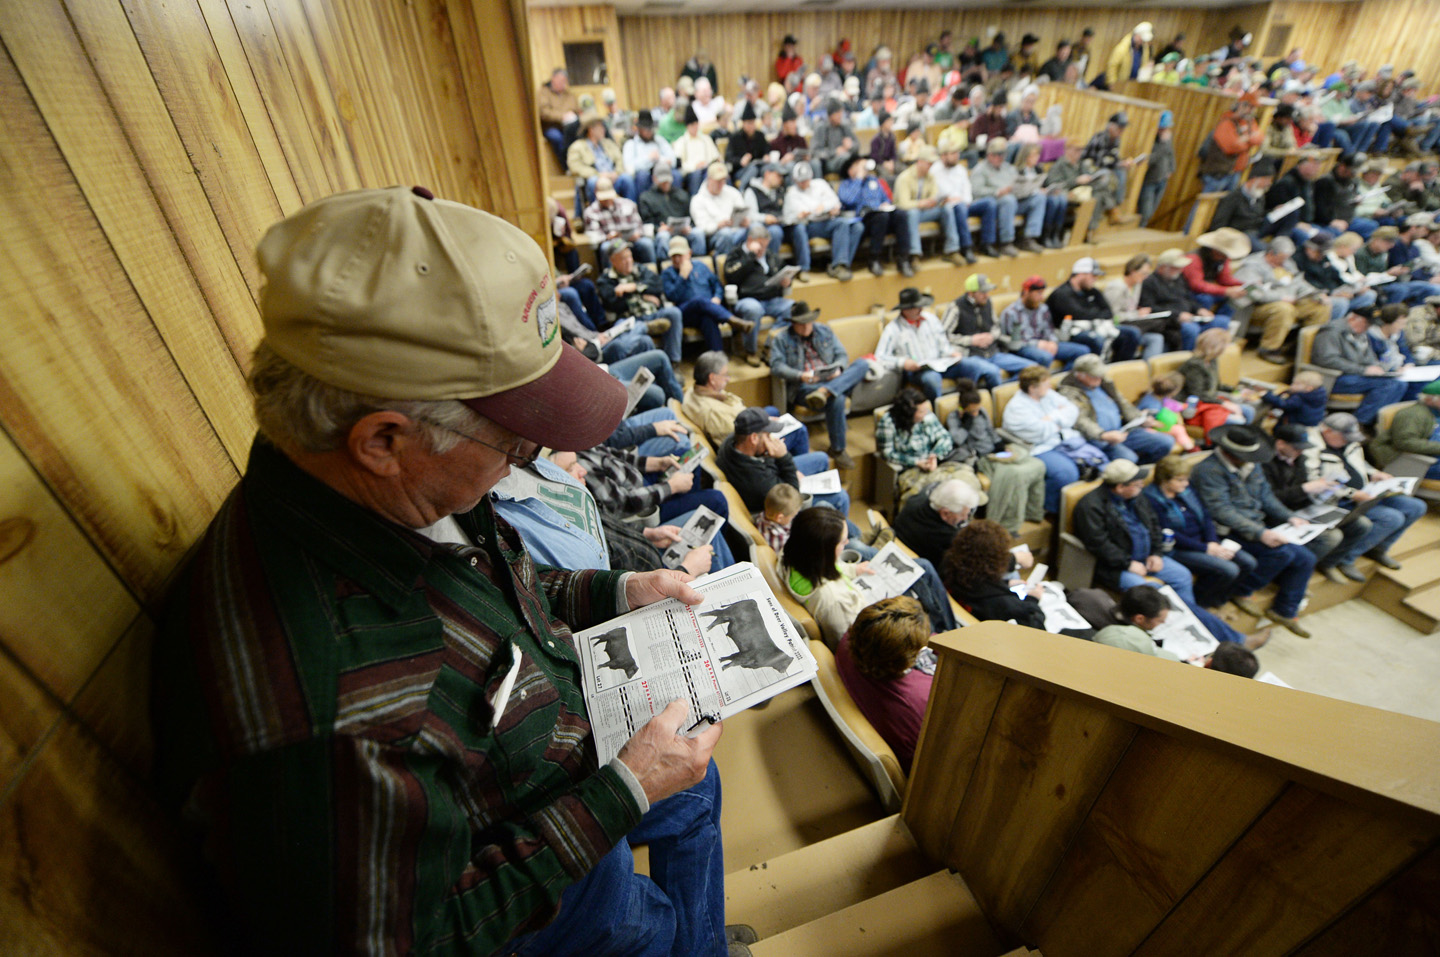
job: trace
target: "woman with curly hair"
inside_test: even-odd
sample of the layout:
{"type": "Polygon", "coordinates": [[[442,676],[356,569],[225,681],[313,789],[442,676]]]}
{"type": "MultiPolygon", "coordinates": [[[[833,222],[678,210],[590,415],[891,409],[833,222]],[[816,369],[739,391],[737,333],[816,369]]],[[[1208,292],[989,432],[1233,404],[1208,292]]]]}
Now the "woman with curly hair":
{"type": "Polygon", "coordinates": [[[1039,605],[1040,585],[1029,586],[1023,599],[1011,591],[1008,576],[1012,558],[1010,534],[1001,526],[989,520],[975,520],[958,531],[944,558],[942,580],[951,595],[980,620],[1014,620],[1017,624],[1044,630],[1045,616],[1039,605]]]}
{"type": "Polygon", "coordinates": [[[931,403],[919,389],[907,387],[902,389],[887,413],[876,416],[877,449],[885,460],[902,470],[896,481],[897,509],[903,506],[910,496],[921,489],[949,479],[958,479],[981,493],[981,505],[987,501],[973,467],[946,459],[955,451],[951,436],[934,413],[931,403]]]}
{"type": "MultiPolygon", "coordinates": [[[[860,612],[871,600],[871,596],[854,586],[855,577],[872,573],[868,562],[841,562],[848,531],[845,519],[836,509],[813,507],[798,512],[792,521],[790,535],[780,555],[779,576],[791,596],[808,610],[820,626],[825,643],[834,649],[860,612]]],[[[922,577],[909,590],[920,601],[933,621],[942,631],[957,627],[935,567],[923,559],[915,559],[923,571],[922,577]]]]}
{"type": "Polygon", "coordinates": [[[926,651],[931,625],[919,601],[904,595],[880,600],[860,611],[848,633],[841,640],[834,656],[841,681],[865,717],[892,748],[905,771],[909,771],[932,684],[935,667],[933,654],[926,651]]]}

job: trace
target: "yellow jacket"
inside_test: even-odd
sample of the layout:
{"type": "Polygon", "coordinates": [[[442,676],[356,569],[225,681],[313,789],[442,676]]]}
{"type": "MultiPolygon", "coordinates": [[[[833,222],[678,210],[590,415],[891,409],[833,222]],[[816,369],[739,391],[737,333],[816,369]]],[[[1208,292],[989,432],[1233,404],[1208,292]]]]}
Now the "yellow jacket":
{"type": "MultiPolygon", "coordinates": [[[[597,176],[591,142],[588,138],[581,136],[571,143],[566,153],[567,171],[578,180],[584,180],[597,176]]],[[[613,164],[616,176],[626,172],[620,147],[609,135],[601,137],[600,144],[603,151],[613,164]]]]}
{"type": "MultiPolygon", "coordinates": [[[[1107,63],[1105,74],[1108,82],[1113,91],[1118,92],[1117,85],[1128,79],[1131,63],[1131,51],[1133,34],[1127,34],[1124,39],[1113,48],[1107,63]]],[[[1153,44],[1148,43],[1143,46],[1141,68],[1142,76],[1153,68],[1154,60],[1153,44]]]]}
{"type": "Polygon", "coordinates": [[[919,201],[935,197],[937,193],[936,183],[932,176],[927,175],[922,182],[919,176],[917,166],[913,165],[904,170],[897,178],[894,185],[894,198],[897,207],[903,210],[916,208],[919,201]]]}

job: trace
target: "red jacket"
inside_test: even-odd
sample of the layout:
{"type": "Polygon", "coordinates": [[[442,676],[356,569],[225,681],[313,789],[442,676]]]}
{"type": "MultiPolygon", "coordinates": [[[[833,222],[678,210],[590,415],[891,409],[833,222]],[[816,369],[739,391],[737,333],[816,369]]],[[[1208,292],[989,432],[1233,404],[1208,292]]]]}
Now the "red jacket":
{"type": "Polygon", "coordinates": [[[1250,150],[1262,144],[1264,136],[1263,132],[1251,117],[1242,119],[1231,110],[1224,115],[1213,132],[1214,143],[1224,154],[1235,157],[1233,172],[1243,172],[1248,163],[1250,150]]]}
{"type": "Polygon", "coordinates": [[[1234,277],[1228,260],[1222,262],[1216,282],[1210,282],[1204,278],[1202,261],[1200,253],[1194,253],[1189,256],[1189,261],[1182,271],[1182,275],[1191,291],[1197,293],[1225,296],[1227,287],[1239,286],[1244,284],[1234,277]]]}
{"type": "Polygon", "coordinates": [[[798,54],[789,58],[782,54],[777,57],[775,64],[776,79],[783,84],[787,76],[794,72],[803,68],[804,64],[803,58],[798,54]]]}

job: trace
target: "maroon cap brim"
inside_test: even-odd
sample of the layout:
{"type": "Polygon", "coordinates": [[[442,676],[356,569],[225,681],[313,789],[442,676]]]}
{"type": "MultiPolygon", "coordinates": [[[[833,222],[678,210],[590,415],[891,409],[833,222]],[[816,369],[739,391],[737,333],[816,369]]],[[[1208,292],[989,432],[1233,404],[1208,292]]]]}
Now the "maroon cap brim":
{"type": "Polygon", "coordinates": [[[468,406],[487,418],[529,440],[558,451],[578,451],[594,447],[608,438],[622,419],[627,399],[626,387],[568,343],[562,345],[558,360],[548,372],[529,383],[492,396],[462,400],[468,406]]]}

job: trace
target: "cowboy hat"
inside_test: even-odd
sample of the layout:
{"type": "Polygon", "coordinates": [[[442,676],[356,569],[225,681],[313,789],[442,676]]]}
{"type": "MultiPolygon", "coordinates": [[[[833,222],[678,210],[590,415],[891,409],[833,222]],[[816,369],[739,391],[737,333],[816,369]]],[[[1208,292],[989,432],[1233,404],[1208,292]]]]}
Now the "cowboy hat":
{"type": "Polygon", "coordinates": [[[1202,247],[1219,251],[1231,260],[1245,258],[1251,251],[1250,239],[1242,232],[1232,227],[1223,227],[1203,234],[1197,238],[1197,244],[1202,247]]]}
{"type": "Polygon", "coordinates": [[[1275,452],[1273,444],[1269,436],[1256,427],[1237,423],[1213,427],[1208,435],[1216,448],[1244,462],[1262,464],[1273,459],[1275,452]]]}

